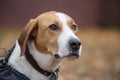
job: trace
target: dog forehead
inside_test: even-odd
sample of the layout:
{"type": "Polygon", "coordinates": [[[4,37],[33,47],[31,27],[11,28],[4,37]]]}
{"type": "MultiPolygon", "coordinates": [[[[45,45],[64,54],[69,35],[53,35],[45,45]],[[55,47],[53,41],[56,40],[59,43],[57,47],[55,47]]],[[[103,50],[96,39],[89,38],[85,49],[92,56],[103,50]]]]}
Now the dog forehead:
{"type": "Polygon", "coordinates": [[[46,12],[42,14],[37,17],[39,25],[40,24],[42,24],[47,26],[53,24],[59,24],[60,26],[61,28],[63,24],[63,23],[67,23],[69,25],[73,23],[74,21],[73,22],[72,18],[65,14],[61,12],[51,11],[50,12],[46,12]]]}
{"type": "Polygon", "coordinates": [[[49,11],[51,12],[47,12],[40,14],[37,18],[37,19],[39,23],[45,23],[48,24],[46,23],[56,22],[54,21],[60,22],[60,21],[56,15],[55,16],[56,11],[49,11]]]}
{"type": "Polygon", "coordinates": [[[66,14],[60,12],[56,12],[55,15],[57,15],[57,16],[63,24],[67,23],[65,24],[70,25],[75,24],[74,20],[69,16],[66,14]]]}
{"type": "Polygon", "coordinates": [[[70,19],[68,19],[69,17],[65,14],[60,12],[56,12],[55,15],[59,18],[62,23],[66,22],[70,19]]]}

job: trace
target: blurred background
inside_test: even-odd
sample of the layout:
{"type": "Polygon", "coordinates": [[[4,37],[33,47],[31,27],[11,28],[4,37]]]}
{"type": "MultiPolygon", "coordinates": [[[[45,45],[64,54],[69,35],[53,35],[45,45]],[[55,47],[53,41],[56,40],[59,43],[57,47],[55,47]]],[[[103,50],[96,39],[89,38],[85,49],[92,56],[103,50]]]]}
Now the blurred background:
{"type": "MultiPolygon", "coordinates": [[[[31,18],[35,18],[36,17],[40,14],[44,12],[53,10],[63,12],[71,16],[76,22],[79,26],[79,36],[81,40],[83,47],[82,55],[79,60],[72,61],[66,60],[63,64],[61,68],[61,70],[59,74],[59,80],[120,80],[120,0],[69,0],[52,0],[54,1],[47,0],[49,1],[43,0],[1,0],[0,3],[0,48],[3,48],[10,49],[15,42],[16,40],[19,36],[22,30],[31,18]]],[[[4,53],[5,52],[1,49],[0,50],[0,54],[4,53]]]]}

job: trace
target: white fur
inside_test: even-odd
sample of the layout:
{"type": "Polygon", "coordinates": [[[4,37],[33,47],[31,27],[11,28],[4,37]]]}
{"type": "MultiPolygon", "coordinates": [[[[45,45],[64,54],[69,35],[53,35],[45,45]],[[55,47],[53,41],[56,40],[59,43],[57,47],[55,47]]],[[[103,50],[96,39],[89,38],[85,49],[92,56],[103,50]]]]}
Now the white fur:
{"type": "MultiPolygon", "coordinates": [[[[68,19],[66,15],[62,13],[59,12],[57,13],[56,14],[62,23],[63,26],[61,27],[63,27],[62,30],[62,31],[59,37],[58,42],[59,46],[59,50],[58,53],[60,57],[63,57],[69,55],[70,51],[69,53],[68,47],[68,45],[69,47],[68,42],[70,38],[75,38],[79,40],[78,38],[73,32],[70,28],[67,23],[68,19]]],[[[80,47],[79,54],[81,54],[81,49],[80,47]]]]}
{"type": "MultiPolygon", "coordinates": [[[[19,45],[18,42],[19,41],[16,41],[16,45],[14,50],[9,59],[9,65],[11,65],[11,67],[15,68],[15,69],[24,74],[29,78],[31,79],[29,80],[48,80],[48,77],[45,76],[40,73],[34,69],[31,65],[26,59],[24,55],[20,57],[21,50],[19,45]]],[[[53,59],[53,57],[49,54],[46,55],[46,54],[38,52],[37,49],[36,49],[33,41],[29,41],[28,43],[28,47],[30,51],[30,53],[34,58],[37,62],[40,67],[45,70],[52,71],[56,70],[60,64],[56,65],[58,66],[53,67],[51,66],[53,59]]]]}
{"type": "Polygon", "coordinates": [[[29,44],[29,45],[30,54],[32,54],[34,58],[38,63],[39,66],[43,69],[48,71],[52,71],[56,70],[57,66],[56,67],[52,67],[51,65],[53,61],[53,56],[52,56],[49,54],[40,53],[35,47],[33,40],[32,42],[27,43],[29,44]]]}
{"type": "MultiPolygon", "coordinates": [[[[28,64],[30,63],[26,60],[25,56],[21,56],[20,58],[20,54],[21,50],[20,47],[18,43],[18,41],[16,41],[16,45],[14,50],[12,54],[9,59],[9,63],[8,61],[9,65],[10,65],[14,68],[20,72],[24,74],[28,77],[31,79],[29,80],[48,80],[48,78],[37,71],[30,65],[32,64],[28,64]]],[[[43,59],[43,60],[40,62],[42,62],[46,63],[46,60],[45,59],[49,58],[51,57],[47,56],[49,57],[42,55],[39,57],[43,59]],[[45,58],[44,60],[43,58],[45,58]]],[[[34,48],[33,46],[33,48],[32,51],[34,48]]],[[[38,51],[34,51],[36,52],[38,51]]],[[[34,53],[36,54],[38,53],[34,53]]]]}

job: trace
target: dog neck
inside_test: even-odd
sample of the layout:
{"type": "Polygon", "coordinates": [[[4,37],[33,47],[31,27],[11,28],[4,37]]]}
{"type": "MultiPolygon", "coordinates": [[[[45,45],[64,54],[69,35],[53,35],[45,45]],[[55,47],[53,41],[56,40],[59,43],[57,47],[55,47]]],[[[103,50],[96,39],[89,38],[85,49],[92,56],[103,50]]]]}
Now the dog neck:
{"type": "Polygon", "coordinates": [[[33,41],[29,41],[28,44],[28,48],[30,53],[37,62],[40,67],[45,70],[50,71],[54,71],[60,66],[61,60],[55,60],[51,54],[48,54],[42,53],[37,50],[33,41]]]}
{"type": "MultiPolygon", "coordinates": [[[[20,45],[19,47],[18,41],[16,41],[16,45],[14,49],[12,54],[11,55],[9,59],[8,64],[12,66],[11,67],[15,68],[15,69],[29,77],[31,80],[37,80],[41,79],[42,80],[46,80],[46,76],[44,76],[40,73],[33,67],[32,66],[27,60],[25,56],[26,55],[20,56],[21,52],[20,45]]],[[[34,42],[28,42],[28,48],[30,52],[30,53],[37,62],[40,67],[44,70],[50,71],[50,72],[54,71],[60,66],[61,60],[59,61],[54,60],[54,59],[51,55],[47,54],[41,53],[38,51],[37,50],[35,47],[34,42]]]]}

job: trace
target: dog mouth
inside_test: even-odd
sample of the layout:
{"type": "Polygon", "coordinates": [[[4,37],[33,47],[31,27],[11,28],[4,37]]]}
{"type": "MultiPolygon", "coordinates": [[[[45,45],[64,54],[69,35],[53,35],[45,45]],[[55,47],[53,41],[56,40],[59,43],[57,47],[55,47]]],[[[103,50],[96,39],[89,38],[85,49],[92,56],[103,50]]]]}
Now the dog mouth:
{"type": "Polygon", "coordinates": [[[79,52],[77,51],[70,51],[69,55],[67,56],[69,60],[74,60],[78,58],[79,58],[79,52]]]}
{"type": "Polygon", "coordinates": [[[58,53],[54,54],[54,57],[56,60],[66,58],[69,60],[74,60],[78,58],[79,58],[79,51],[77,51],[72,50],[68,52],[70,53],[69,54],[64,56],[60,56],[58,53]]]}

